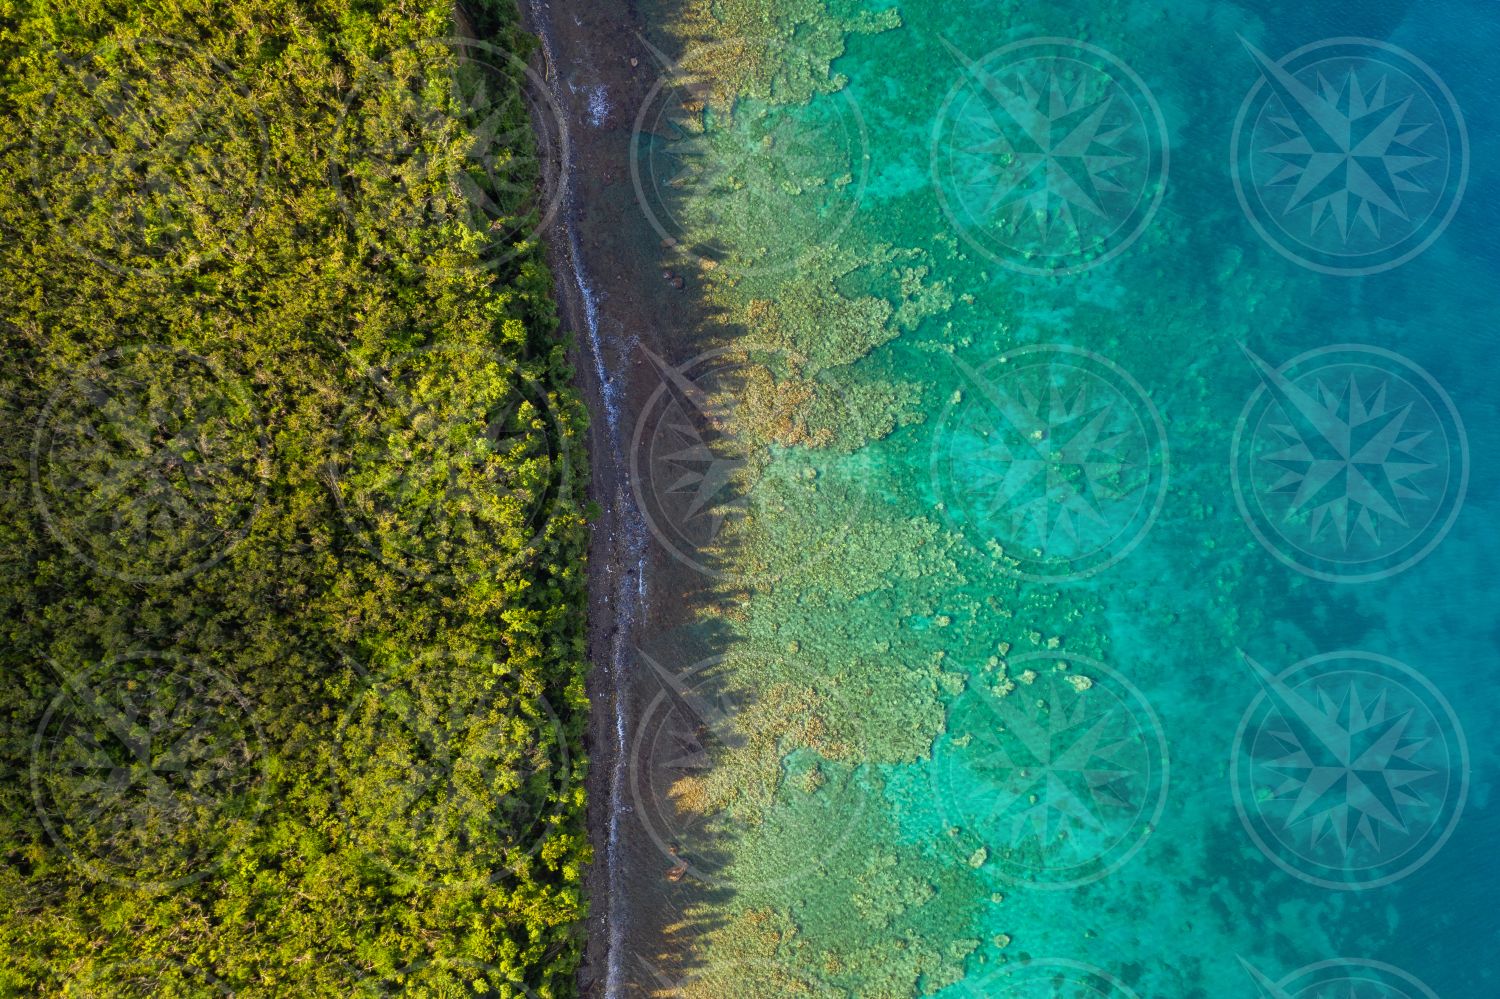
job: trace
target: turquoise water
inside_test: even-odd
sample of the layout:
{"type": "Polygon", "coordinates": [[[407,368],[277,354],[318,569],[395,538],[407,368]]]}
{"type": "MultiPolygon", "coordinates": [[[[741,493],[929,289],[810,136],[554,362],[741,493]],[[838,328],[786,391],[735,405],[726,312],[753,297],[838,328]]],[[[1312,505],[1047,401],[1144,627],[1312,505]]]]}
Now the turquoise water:
{"type": "MultiPolygon", "coordinates": [[[[651,132],[690,190],[656,209],[665,233],[712,261],[708,296],[733,319],[682,344],[757,344],[756,363],[823,402],[780,401],[805,427],[745,436],[756,479],[724,514],[739,543],[706,569],[718,596],[699,598],[713,637],[657,666],[712,686],[725,731],[691,767],[671,760],[657,785],[696,817],[665,835],[688,860],[682,907],[701,924],[679,992],[714,994],[715,973],[770,994],[997,996],[1484,996],[1496,993],[1495,836],[1497,609],[1495,306],[1497,121],[1490,56],[1500,32],[1493,4],[905,4],[897,27],[849,33],[820,93],[747,101],[688,140],[651,132]],[[850,168],[832,187],[797,183],[833,163],[850,168]],[[759,175],[724,150],[772,150],[759,175]],[[768,192],[739,215],[729,193],[768,192]],[[736,306],[773,301],[776,321],[736,306]]],[[[822,36],[789,14],[783,65],[817,68],[822,36]]],[[[743,375],[735,384],[742,425],[761,418],[743,375]]]]}

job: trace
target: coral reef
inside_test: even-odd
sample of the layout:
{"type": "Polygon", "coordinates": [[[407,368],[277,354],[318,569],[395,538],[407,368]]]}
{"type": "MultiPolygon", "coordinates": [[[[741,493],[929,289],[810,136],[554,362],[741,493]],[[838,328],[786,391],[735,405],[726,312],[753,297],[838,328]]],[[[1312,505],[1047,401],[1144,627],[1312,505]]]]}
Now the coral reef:
{"type": "Polygon", "coordinates": [[[892,9],[876,13],[857,11],[853,4],[838,3],[835,11],[822,0],[690,0],[671,31],[685,47],[679,62],[703,86],[705,104],[728,113],[739,99],[747,98],[793,105],[807,103],[815,94],[835,92],[846,84],[846,78],[833,72],[830,64],[844,53],[847,37],[853,33],[870,34],[899,26],[900,16],[892,9]]]}

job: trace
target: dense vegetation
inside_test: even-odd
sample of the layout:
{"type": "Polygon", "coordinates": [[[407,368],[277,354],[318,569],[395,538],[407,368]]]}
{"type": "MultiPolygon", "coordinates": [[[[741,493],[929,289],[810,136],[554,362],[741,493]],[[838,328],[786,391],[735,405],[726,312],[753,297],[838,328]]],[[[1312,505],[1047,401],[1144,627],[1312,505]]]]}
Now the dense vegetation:
{"type": "Polygon", "coordinates": [[[560,997],[573,993],[588,839],[583,826],[583,415],[570,389],[544,262],[536,244],[538,181],[517,54],[528,52],[506,0],[457,13],[458,27],[493,47],[453,43],[455,8],[442,0],[0,0],[0,463],[0,774],[0,995],[201,996],[472,995],[560,997]]]}

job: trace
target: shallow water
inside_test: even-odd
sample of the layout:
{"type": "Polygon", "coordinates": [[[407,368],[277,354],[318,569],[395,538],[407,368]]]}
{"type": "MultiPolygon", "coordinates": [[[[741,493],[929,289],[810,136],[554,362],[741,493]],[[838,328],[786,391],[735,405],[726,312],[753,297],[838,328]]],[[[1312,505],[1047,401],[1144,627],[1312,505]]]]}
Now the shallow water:
{"type": "Polygon", "coordinates": [[[1483,996],[1495,994],[1497,774],[1496,419],[1495,172],[1500,163],[1492,56],[1500,23],[1489,3],[1087,5],[908,2],[839,24],[827,12],[706,20],[673,6],[651,14],[666,79],[637,115],[633,156],[641,207],[664,240],[663,266],[690,276],[707,318],[677,336],[627,443],[632,480],[660,557],[690,579],[681,629],[645,637],[634,670],[660,687],[632,721],[631,822],[641,870],[665,872],[659,942],[634,945],[639,994],[917,996],[1483,996]]]}

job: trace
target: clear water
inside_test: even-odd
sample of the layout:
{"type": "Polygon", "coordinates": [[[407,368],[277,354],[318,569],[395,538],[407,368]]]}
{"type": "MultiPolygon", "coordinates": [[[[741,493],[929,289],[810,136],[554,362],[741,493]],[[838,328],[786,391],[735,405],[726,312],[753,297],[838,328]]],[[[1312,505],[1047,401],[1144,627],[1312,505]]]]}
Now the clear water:
{"type": "Polygon", "coordinates": [[[660,947],[638,956],[646,984],[686,995],[1479,997],[1497,994],[1497,767],[1497,473],[1495,237],[1500,104],[1493,98],[1500,12],[1493,3],[909,3],[895,5],[901,25],[784,5],[723,5],[715,22],[672,10],[657,44],[686,68],[773,67],[738,79],[737,103],[705,86],[647,103],[635,152],[643,203],[713,314],[683,337],[632,442],[636,478],[661,556],[687,575],[682,628],[651,638],[636,669],[660,682],[635,719],[634,836],[665,870],[679,863],[660,947]],[[709,25],[720,38],[760,38],[732,59],[698,56],[684,39],[709,25]]]}

